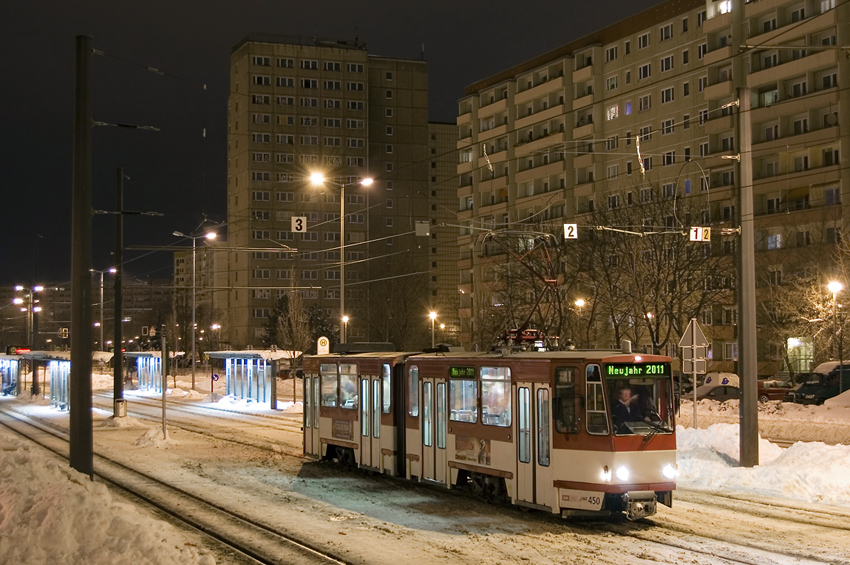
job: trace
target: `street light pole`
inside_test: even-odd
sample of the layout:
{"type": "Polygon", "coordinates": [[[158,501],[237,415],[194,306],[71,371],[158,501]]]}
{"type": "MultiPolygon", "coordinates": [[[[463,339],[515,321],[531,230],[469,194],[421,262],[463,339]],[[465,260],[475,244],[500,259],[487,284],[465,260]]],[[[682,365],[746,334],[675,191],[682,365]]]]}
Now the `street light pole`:
{"type": "Polygon", "coordinates": [[[338,183],[328,180],[320,173],[312,173],[310,177],[311,184],[315,186],[322,185],[328,183],[336,185],[340,188],[340,318],[343,323],[343,330],[341,333],[341,344],[346,344],[346,326],[348,321],[348,317],[345,313],[345,188],[347,184],[356,184],[364,186],[372,185],[373,179],[367,177],[355,183],[338,183]]]}
{"type": "Polygon", "coordinates": [[[843,284],[837,281],[831,281],[828,285],[828,290],[833,294],[833,320],[834,334],[837,334],[838,338],[838,358],[839,362],[838,369],[839,393],[843,392],[843,342],[843,328],[839,330],[838,325],[837,294],[843,290],[843,284]]]}
{"type": "Polygon", "coordinates": [[[435,321],[438,314],[434,311],[430,311],[429,315],[431,322],[431,348],[434,349],[435,347],[435,321]]]}
{"type": "Polygon", "coordinates": [[[184,237],[192,239],[192,317],[191,321],[192,363],[192,390],[196,389],[196,293],[196,243],[198,239],[204,238],[210,240],[215,239],[217,233],[210,231],[202,235],[187,235],[178,231],[174,231],[173,235],[179,237],[184,237]]]}

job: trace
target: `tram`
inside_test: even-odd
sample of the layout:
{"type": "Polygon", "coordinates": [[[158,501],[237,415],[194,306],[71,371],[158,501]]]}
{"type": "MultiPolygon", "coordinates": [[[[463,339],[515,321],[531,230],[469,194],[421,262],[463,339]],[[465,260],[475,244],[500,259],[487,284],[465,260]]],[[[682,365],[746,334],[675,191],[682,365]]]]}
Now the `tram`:
{"type": "Polygon", "coordinates": [[[636,354],[631,352],[574,350],[539,352],[390,352],[318,355],[304,358],[304,452],[307,457],[337,460],[347,465],[450,488],[468,487],[481,497],[572,517],[624,513],[631,521],[654,514],[658,503],[671,506],[677,471],[671,359],[665,356],[636,354]]]}

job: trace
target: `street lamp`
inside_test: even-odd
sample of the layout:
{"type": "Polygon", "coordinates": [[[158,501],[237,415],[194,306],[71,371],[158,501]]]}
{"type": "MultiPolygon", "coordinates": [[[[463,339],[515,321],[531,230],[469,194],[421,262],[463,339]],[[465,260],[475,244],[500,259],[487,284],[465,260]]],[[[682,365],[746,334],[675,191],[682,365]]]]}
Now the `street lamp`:
{"type": "Polygon", "coordinates": [[[844,287],[842,283],[837,281],[830,281],[827,286],[828,290],[833,294],[833,313],[834,331],[838,336],[838,354],[839,364],[838,368],[839,392],[843,392],[843,353],[842,349],[843,343],[843,331],[838,329],[837,302],[837,294],[842,291],[844,287]]]}
{"type": "MultiPolygon", "coordinates": [[[[352,184],[363,186],[368,186],[373,183],[373,179],[368,177],[352,183],[339,183],[326,179],[320,172],[315,172],[310,175],[310,181],[313,186],[323,186],[327,184],[332,184],[340,188],[340,315],[343,320],[343,328],[347,324],[348,318],[345,314],[345,228],[345,187],[352,184]]],[[[343,331],[341,343],[346,343],[346,332],[343,331]]]]}
{"type": "MultiPolygon", "coordinates": [[[[91,272],[100,274],[100,285],[99,289],[100,293],[99,307],[100,315],[100,320],[99,324],[100,334],[99,342],[101,351],[105,351],[104,332],[104,274],[107,272],[114,274],[117,272],[117,268],[113,267],[105,270],[90,269],[91,272]]],[[[117,319],[114,323],[120,323],[117,319]]]]}
{"type": "Polygon", "coordinates": [[[348,316],[344,316],[342,317],[343,329],[342,327],[341,343],[344,344],[346,343],[347,327],[347,325],[349,321],[349,317],[348,316]]]}
{"type": "Polygon", "coordinates": [[[37,346],[36,340],[38,332],[37,327],[37,318],[36,314],[43,309],[38,305],[39,300],[34,297],[35,293],[42,292],[45,288],[39,284],[28,288],[17,284],[13,289],[18,292],[27,291],[24,298],[17,297],[12,300],[14,304],[22,305],[26,302],[27,306],[21,306],[19,311],[27,313],[27,335],[29,343],[31,349],[35,350],[37,346]]]}
{"type": "Polygon", "coordinates": [[[196,314],[196,243],[198,239],[203,239],[212,240],[216,238],[217,234],[212,230],[200,235],[187,235],[178,231],[174,231],[173,236],[188,238],[192,240],[192,317],[191,330],[192,352],[192,390],[195,390],[196,372],[196,347],[195,340],[196,322],[195,318],[196,314]]]}
{"type": "Polygon", "coordinates": [[[435,348],[435,321],[437,317],[437,312],[432,311],[428,314],[431,320],[431,349],[435,348]]]}
{"type": "MultiPolygon", "coordinates": [[[[582,308],[586,305],[586,301],[581,298],[577,298],[574,303],[578,310],[578,318],[579,332],[581,332],[582,318],[581,320],[582,314],[582,308]]],[[[580,336],[582,333],[577,334],[580,336]]],[[[581,344],[578,345],[581,347],[581,344]]]]}

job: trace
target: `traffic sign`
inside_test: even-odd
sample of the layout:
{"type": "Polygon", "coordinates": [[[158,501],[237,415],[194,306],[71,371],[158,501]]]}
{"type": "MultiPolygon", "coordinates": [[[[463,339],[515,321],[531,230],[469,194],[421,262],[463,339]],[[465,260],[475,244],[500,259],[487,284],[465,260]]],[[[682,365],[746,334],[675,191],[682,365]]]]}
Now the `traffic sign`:
{"type": "Polygon", "coordinates": [[[330,351],[329,345],[329,340],[326,336],[322,336],[318,338],[317,347],[317,351],[319,355],[328,354],[330,351]]]}
{"type": "Polygon", "coordinates": [[[682,356],[683,360],[705,359],[706,355],[706,346],[686,346],[681,348],[682,350],[682,356]]]}
{"type": "Polygon", "coordinates": [[[695,360],[683,360],[682,365],[682,372],[686,374],[692,374],[694,373],[703,374],[707,372],[706,359],[697,359],[695,360]]]}
{"type": "Polygon", "coordinates": [[[696,318],[692,318],[683,335],[678,345],[681,348],[687,347],[704,346],[708,346],[708,340],[697,322],[696,318]]]}

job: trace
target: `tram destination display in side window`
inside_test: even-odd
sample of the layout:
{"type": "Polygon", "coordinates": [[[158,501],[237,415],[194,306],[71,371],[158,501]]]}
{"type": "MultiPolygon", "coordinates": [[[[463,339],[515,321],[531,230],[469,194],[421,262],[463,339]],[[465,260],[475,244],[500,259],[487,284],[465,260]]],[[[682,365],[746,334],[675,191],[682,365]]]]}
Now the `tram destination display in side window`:
{"type": "Polygon", "coordinates": [[[610,378],[627,377],[664,377],[670,375],[670,365],[667,363],[610,363],[605,366],[605,375],[610,378]]]}

